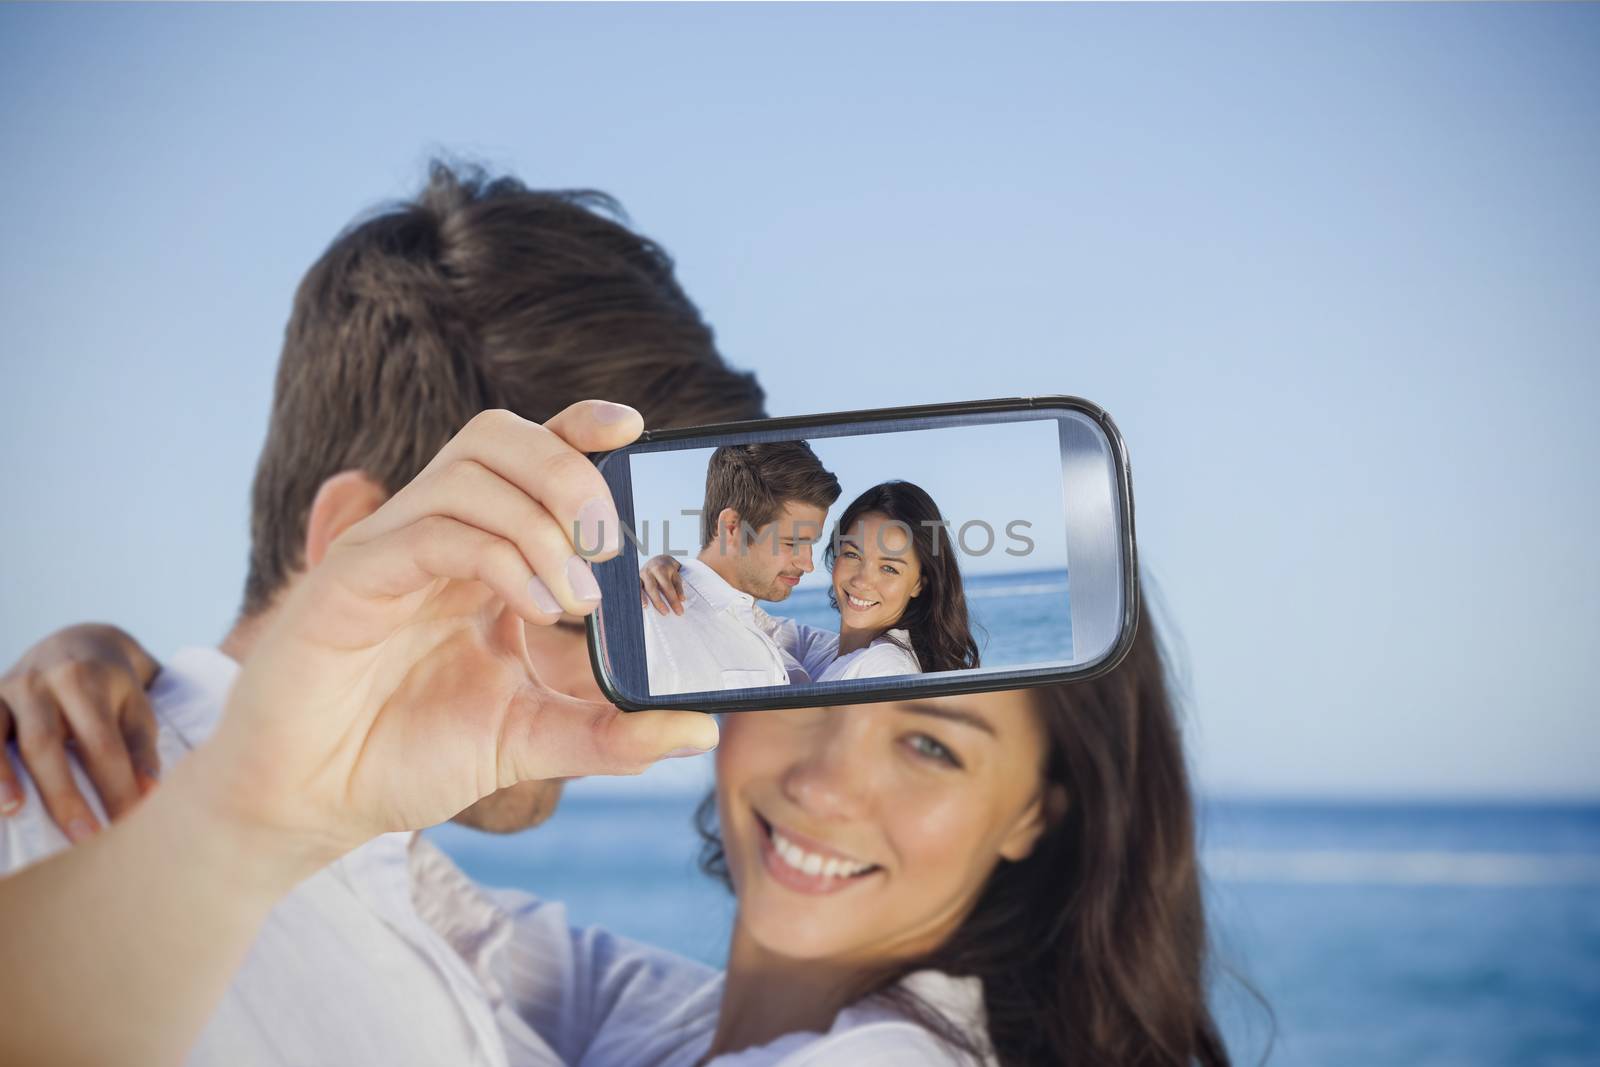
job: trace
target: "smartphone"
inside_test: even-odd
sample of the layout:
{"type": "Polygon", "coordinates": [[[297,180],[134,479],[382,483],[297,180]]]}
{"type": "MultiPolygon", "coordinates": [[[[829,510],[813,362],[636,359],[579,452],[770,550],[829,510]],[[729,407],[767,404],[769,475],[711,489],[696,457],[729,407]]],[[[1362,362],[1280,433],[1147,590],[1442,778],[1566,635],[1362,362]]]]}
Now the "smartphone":
{"type": "Polygon", "coordinates": [[[623,529],[621,555],[594,566],[603,600],[586,624],[592,667],[606,698],[626,710],[685,708],[715,712],[889,701],[1031,686],[1095,676],[1115,666],[1131,647],[1138,611],[1131,475],[1125,445],[1109,415],[1091,402],[1068,396],[1043,396],[854,411],[645,432],[631,445],[591,457],[611,488],[623,529]]]}

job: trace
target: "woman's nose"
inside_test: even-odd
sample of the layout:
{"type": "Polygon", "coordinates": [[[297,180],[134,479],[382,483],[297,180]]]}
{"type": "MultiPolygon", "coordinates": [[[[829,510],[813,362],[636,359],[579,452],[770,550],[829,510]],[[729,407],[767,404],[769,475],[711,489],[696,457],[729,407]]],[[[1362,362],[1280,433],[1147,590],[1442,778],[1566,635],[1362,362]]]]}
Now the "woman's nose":
{"type": "Polygon", "coordinates": [[[861,817],[867,809],[871,786],[870,771],[861,756],[865,746],[849,738],[849,732],[836,723],[820,728],[805,751],[799,752],[783,778],[783,791],[795,805],[820,821],[841,821],[861,817]]]}

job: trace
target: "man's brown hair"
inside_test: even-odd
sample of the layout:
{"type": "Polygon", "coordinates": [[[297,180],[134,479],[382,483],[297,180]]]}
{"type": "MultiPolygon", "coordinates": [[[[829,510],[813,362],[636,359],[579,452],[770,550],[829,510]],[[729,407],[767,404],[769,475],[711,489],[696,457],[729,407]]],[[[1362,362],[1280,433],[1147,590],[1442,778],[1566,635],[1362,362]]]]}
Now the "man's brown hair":
{"type": "Polygon", "coordinates": [[[345,230],[310,269],[297,291],[282,350],[269,426],[252,488],[252,544],[244,607],[246,616],[265,608],[301,564],[310,508],[322,482],[341,471],[358,469],[394,493],[416,476],[445,443],[482,409],[503,408],[540,423],[582,398],[599,398],[632,405],[653,428],[763,417],[764,395],[752,374],[731,369],[715,348],[712,331],[678,284],[670,257],[656,244],[623,225],[619,203],[599,191],[533,191],[514,179],[434,162],[426,186],[414,200],[379,210],[345,230]]]}
{"type": "Polygon", "coordinates": [[[718,447],[708,465],[702,519],[702,549],[717,537],[717,518],[723,508],[733,508],[751,531],[772,522],[788,501],[799,500],[827,511],[842,492],[836,477],[826,469],[807,443],[796,441],[718,447]]]}

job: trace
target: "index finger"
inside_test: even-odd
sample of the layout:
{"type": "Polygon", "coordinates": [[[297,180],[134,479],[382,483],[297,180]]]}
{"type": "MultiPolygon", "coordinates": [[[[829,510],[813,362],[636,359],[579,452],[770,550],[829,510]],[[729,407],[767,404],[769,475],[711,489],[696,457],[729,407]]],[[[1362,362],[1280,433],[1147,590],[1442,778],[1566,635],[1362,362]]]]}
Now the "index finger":
{"type": "Polygon", "coordinates": [[[25,795],[13,770],[6,746],[11,727],[10,711],[4,700],[0,698],[0,817],[12,815],[23,806],[25,795]]]}
{"type": "MultiPolygon", "coordinates": [[[[619,519],[607,483],[584,452],[617,448],[634,440],[642,430],[642,417],[633,408],[601,401],[584,401],[570,406],[542,426],[503,410],[481,412],[438,453],[413,483],[395,495],[397,501],[415,487],[456,463],[476,463],[494,472],[545,508],[580,555],[592,562],[613,558],[620,550],[622,539],[619,519]]],[[[391,523],[409,515],[404,508],[374,512],[377,527],[368,533],[386,533],[391,523]]]]}
{"type": "Polygon", "coordinates": [[[676,614],[680,616],[684,614],[684,604],[685,598],[683,588],[682,570],[674,570],[664,594],[676,614]]]}
{"type": "MultiPolygon", "coordinates": [[[[602,452],[621,447],[637,439],[644,427],[642,415],[630,406],[599,400],[586,400],[568,406],[543,425],[580,453],[602,452]]],[[[621,525],[609,488],[596,468],[595,474],[602,488],[606,506],[585,517],[580,506],[578,523],[567,526],[581,555],[595,562],[614,556],[620,551],[622,543],[621,525]],[[594,526],[586,524],[597,520],[602,525],[594,526]]]]}

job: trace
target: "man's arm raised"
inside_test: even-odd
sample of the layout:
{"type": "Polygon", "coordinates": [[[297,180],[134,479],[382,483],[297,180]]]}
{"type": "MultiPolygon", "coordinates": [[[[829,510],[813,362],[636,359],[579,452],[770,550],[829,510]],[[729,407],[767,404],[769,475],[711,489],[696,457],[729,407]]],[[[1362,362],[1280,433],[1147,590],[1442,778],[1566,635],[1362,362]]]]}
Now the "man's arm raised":
{"type": "Polygon", "coordinates": [[[606,560],[618,551],[617,517],[604,481],[582,453],[622,446],[643,427],[633,409],[591,400],[567,409],[542,427],[501,411],[476,417],[412,483],[334,542],[322,562],[297,582],[245,661],[216,734],[181,764],[143,805],[91,841],[0,882],[0,998],[12,1023],[0,1029],[0,1062],[170,1062],[180,1058],[206,1020],[272,904],[313,871],[378,833],[440,823],[497,789],[534,779],[640,771],[665,755],[715,746],[715,720],[696,712],[621,713],[614,706],[561,695],[540,683],[526,655],[522,626],[592,611],[599,601],[586,562],[574,549],[574,530],[587,551],[604,525],[607,546],[589,559],[606,560]]]}

